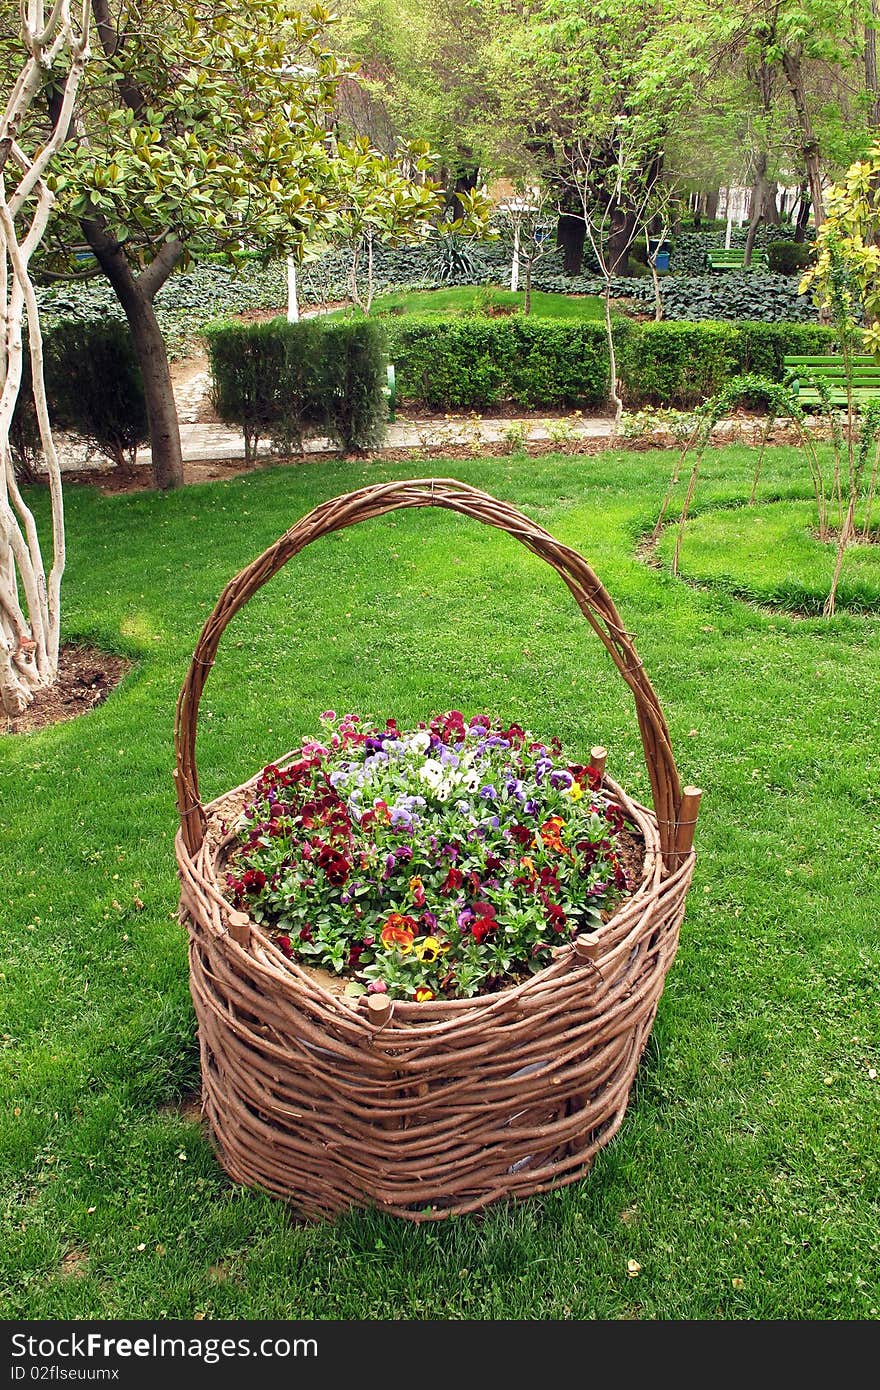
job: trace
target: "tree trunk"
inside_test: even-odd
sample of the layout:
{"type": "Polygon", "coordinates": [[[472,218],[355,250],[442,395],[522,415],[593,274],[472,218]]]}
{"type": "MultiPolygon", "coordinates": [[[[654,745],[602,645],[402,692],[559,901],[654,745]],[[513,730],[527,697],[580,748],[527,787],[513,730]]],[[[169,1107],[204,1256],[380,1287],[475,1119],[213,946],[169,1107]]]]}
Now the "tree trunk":
{"type": "Polygon", "coordinates": [[[606,334],[609,356],[609,396],[614,409],[614,416],[612,425],[611,436],[612,442],[616,437],[619,429],[623,408],[623,402],[620,395],[616,372],[617,366],[611,315],[611,308],[610,283],[606,280],[604,288],[604,311],[606,334]]]}
{"type": "Polygon", "coordinates": [[[866,90],[872,100],[869,110],[869,125],[876,132],[880,124],[880,89],[878,87],[877,52],[877,37],[875,25],[877,21],[878,11],[877,0],[871,0],[870,9],[870,20],[865,26],[865,76],[866,90]]]}
{"type": "Polygon", "coordinates": [[[530,257],[526,264],[526,271],[524,301],[524,315],[528,316],[531,311],[532,277],[532,260],[530,257]]]}
{"type": "Polygon", "coordinates": [[[167,350],[154,310],[153,297],[180,258],[183,248],[177,243],[167,243],[147,269],[135,277],[121,247],[109,237],[100,222],[85,218],[81,223],[84,234],[104,273],[110,282],[126,315],[143,383],[149,426],[154,479],[156,487],[165,490],[183,485],[183,465],[179,423],[173,392],[167,350]]]}
{"type": "Polygon", "coordinates": [[[480,171],[478,166],[474,166],[456,177],[452,187],[447,189],[446,198],[447,206],[453,219],[458,219],[462,217],[464,208],[458,195],[462,193],[470,193],[477,187],[480,171]]]}
{"type": "Polygon", "coordinates": [[[794,104],[801,136],[800,147],[811,198],[814,223],[818,231],[825,219],[819,148],[807,107],[805,86],[799,53],[785,52],[782,59],[784,69],[794,104]]]}
{"type": "Polygon", "coordinates": [[[743,263],[744,267],[750,267],[758,226],[766,218],[770,192],[770,188],[766,178],[768,155],[766,151],[762,151],[757,158],[752,195],[749,225],[745,245],[743,263]]]}
{"type": "Polygon", "coordinates": [[[581,275],[586,231],[583,217],[566,213],[562,213],[559,218],[557,226],[557,244],[563,251],[564,273],[570,276],[581,275]]]}
{"type": "Polygon", "coordinates": [[[717,217],[719,198],[719,189],[714,189],[706,194],[706,214],[707,220],[714,222],[717,217]]]}
{"type": "Polygon", "coordinates": [[[179,421],[173,391],[166,346],[150,299],[139,296],[130,306],[124,305],[143,382],[149,424],[154,481],[157,488],[167,490],[183,485],[183,465],[179,421]]]}
{"type": "Polygon", "coordinates": [[[636,221],[635,214],[614,208],[611,215],[611,229],[608,236],[608,270],[613,275],[626,275],[628,271],[628,252],[634,236],[636,221]]]}
{"type": "Polygon", "coordinates": [[[803,181],[800,187],[798,209],[795,224],[794,242],[800,244],[805,242],[810,212],[810,202],[807,182],[803,181]]]}

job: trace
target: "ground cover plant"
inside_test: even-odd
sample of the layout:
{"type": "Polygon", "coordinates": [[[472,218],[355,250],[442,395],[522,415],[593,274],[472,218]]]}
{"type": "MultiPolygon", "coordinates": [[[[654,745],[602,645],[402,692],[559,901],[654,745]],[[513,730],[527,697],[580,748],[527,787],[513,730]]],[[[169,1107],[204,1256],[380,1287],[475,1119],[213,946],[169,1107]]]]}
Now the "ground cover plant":
{"type": "MultiPolygon", "coordinates": [[[[89,716],[33,735],[0,738],[0,908],[5,1006],[0,1051],[0,1297],[8,1317],[463,1319],[875,1319],[880,1309],[880,1164],[876,1145],[878,981],[876,839],[880,777],[878,615],[842,611],[830,620],[796,617],[774,608],[771,577],[750,566],[750,604],[709,583],[689,584],[639,559],[669,476],[668,453],[614,451],[592,457],[424,463],[332,462],[269,470],[176,493],[102,497],[90,489],[69,487],[65,638],[100,643],[135,660],[127,682],[89,716]],[[683,777],[704,788],[696,871],[678,952],[622,1129],[584,1182],[541,1198],[418,1229],[369,1212],[321,1226],[295,1226],[280,1203],[232,1186],[216,1163],[191,1102],[198,1066],[172,845],[176,819],[171,781],[173,708],[200,627],[225,582],[314,504],[362,484],[418,472],[454,475],[509,500],[587,556],[613,595],[663,703],[683,777]]],[[[505,536],[444,512],[418,511],[348,529],[306,550],[232,622],[204,695],[198,753],[205,796],[220,794],[299,743],[326,709],[369,709],[411,727],[430,712],[489,710],[556,733],[581,761],[597,741],[609,747],[608,771],[634,796],[649,794],[629,693],[555,575],[505,536]]],[[[706,453],[700,515],[732,517],[750,489],[749,452],[733,447],[706,453]]],[[[808,510],[812,496],[795,449],[767,452],[759,500],[808,510]]]]}

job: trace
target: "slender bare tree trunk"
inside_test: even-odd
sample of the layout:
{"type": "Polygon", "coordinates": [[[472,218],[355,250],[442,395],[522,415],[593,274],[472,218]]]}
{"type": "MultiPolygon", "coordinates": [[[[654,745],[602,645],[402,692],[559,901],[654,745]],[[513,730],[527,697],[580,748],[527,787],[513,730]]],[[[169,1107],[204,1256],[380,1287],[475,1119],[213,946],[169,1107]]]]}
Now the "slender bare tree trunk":
{"type": "Polygon", "coordinates": [[[623,401],[620,395],[616,364],[616,353],[612,326],[610,305],[611,299],[611,291],[610,280],[606,279],[604,290],[604,309],[606,333],[608,347],[610,372],[609,381],[609,397],[614,409],[614,414],[612,432],[612,438],[616,437],[618,431],[623,410],[623,401]]]}
{"type": "Polygon", "coordinates": [[[22,0],[20,9],[24,64],[0,116],[0,703],[9,716],[22,712],[40,688],[52,684],[57,674],[60,637],[60,596],[65,554],[61,473],[50,425],[43,376],[42,342],[37,301],[28,266],[49,222],[55,198],[45,182],[46,170],[63,142],[88,57],[88,4],[85,0],[75,22],[71,16],[71,0],[54,0],[47,16],[45,0],[22,0]],[[49,481],[52,521],[52,564],[47,578],[35,521],[16,482],[9,436],[22,382],[25,317],[27,322],[34,402],[49,481]],[[59,89],[58,116],[47,139],[30,156],[19,141],[27,115],[49,82],[54,81],[59,89]]]}

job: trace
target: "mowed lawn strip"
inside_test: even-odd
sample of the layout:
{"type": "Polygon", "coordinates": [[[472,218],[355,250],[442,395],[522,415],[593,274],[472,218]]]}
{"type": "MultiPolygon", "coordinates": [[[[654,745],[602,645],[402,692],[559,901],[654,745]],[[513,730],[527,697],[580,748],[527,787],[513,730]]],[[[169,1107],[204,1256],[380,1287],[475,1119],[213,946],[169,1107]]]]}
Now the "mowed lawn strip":
{"type": "MultiPolygon", "coordinates": [[[[494,286],[475,287],[462,286],[421,291],[407,290],[382,294],[373,301],[371,312],[373,316],[410,313],[415,315],[436,314],[446,316],[480,313],[506,314],[524,311],[524,290],[510,291],[494,286]]],[[[587,319],[600,320],[604,313],[602,298],[595,295],[577,295],[532,291],[530,313],[537,318],[587,319]]],[[[333,311],[333,317],[342,314],[361,318],[361,309],[353,308],[333,311]]]]}
{"type": "MultiPolygon", "coordinates": [[[[123,687],[90,715],[33,735],[0,738],[0,901],[3,1019],[0,1029],[0,1302],[10,1318],[599,1319],[872,1319],[880,1310],[877,1128],[880,707],[878,617],[844,611],[831,621],[788,616],[764,602],[753,562],[746,565],[757,603],[678,580],[636,558],[638,542],[654,523],[673,460],[666,452],[619,452],[596,456],[400,464],[337,462],[275,468],[173,494],[102,497],[88,488],[68,488],[64,637],[99,643],[136,661],[123,687]],[[363,1212],[320,1226],[297,1225],[282,1204],[232,1185],[219,1167],[190,1102],[199,1069],[183,932],[177,921],[172,734],[175,702],[198,632],[226,581],[317,502],[376,480],[450,474],[511,501],[590,559],[633,633],[668,719],[683,781],[704,787],[696,870],[681,941],[622,1129],[585,1181],[544,1197],[426,1228],[363,1212]]],[[[574,759],[605,743],[612,776],[643,799],[649,790],[630,694],[557,576],[508,537],[446,512],[419,510],[364,524],[310,546],[256,597],[227,630],[203,700],[198,750],[203,796],[219,794],[297,744],[327,706],[413,721],[440,709],[495,712],[562,739],[574,759]]],[[[746,501],[752,476],[749,452],[733,447],[706,454],[700,507],[746,501]]],[[[811,494],[796,450],[769,451],[760,492],[801,505],[811,494]]]]}

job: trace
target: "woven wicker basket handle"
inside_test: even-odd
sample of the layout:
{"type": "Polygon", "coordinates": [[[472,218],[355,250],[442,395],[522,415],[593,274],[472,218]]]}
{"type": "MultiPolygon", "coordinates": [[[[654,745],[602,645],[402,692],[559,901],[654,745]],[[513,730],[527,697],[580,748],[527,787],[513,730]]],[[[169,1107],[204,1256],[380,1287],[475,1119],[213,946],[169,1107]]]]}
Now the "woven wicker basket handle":
{"type": "MultiPolygon", "coordinates": [[[[679,833],[682,810],[682,791],[665,720],[655,694],[633,644],[607,591],[584,559],[510,505],[455,479],[426,479],[374,485],[325,502],[304,517],[227,584],[203,628],[177,703],[175,734],[177,798],[184,842],[191,856],[198,852],[204,839],[206,819],[200,799],[195,750],[199,702],[224,629],[246,602],[298,552],[324,535],[398,509],[431,506],[445,507],[507,532],[558,572],[569,588],[582,612],[609,652],[623,679],[633,692],[664,861],[671,869],[679,862],[683,845],[679,833]]],[[[688,850],[693,827],[690,820],[681,822],[688,850]]]]}

